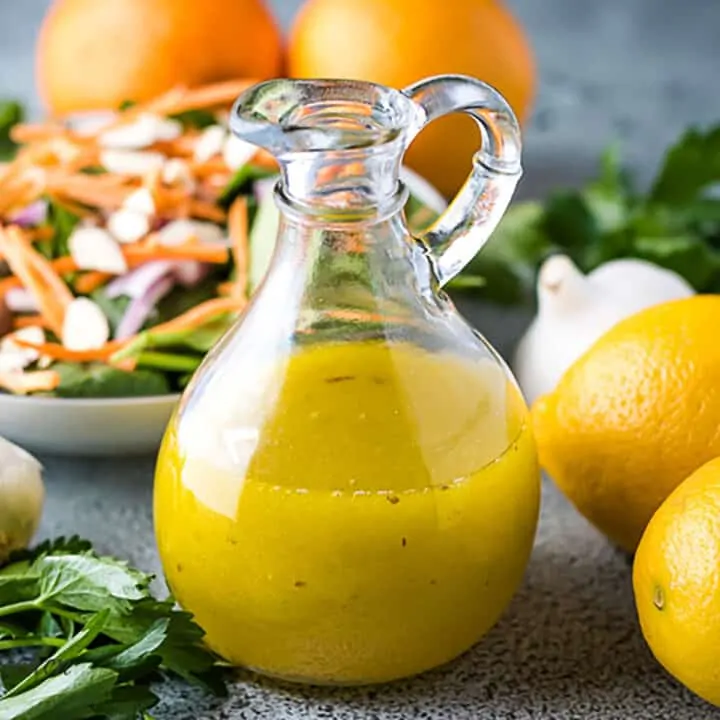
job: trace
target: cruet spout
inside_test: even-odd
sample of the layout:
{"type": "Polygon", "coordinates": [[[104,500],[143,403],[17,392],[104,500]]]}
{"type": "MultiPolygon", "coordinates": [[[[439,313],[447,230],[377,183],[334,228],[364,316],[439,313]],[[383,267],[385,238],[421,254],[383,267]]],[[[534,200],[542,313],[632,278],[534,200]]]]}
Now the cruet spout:
{"type": "Polygon", "coordinates": [[[386,215],[399,207],[402,196],[400,173],[404,152],[424,126],[436,118],[462,111],[477,120],[481,133],[481,147],[474,157],[472,174],[446,210],[419,240],[441,286],[457,274],[484,245],[505,212],[521,175],[521,140],[519,126],[511,107],[494,88],[474,78],[461,75],[442,75],[423,80],[401,91],[366,82],[347,80],[300,80],[280,79],[264,82],[246,91],[236,102],[230,121],[232,130],[242,139],[265,148],[278,159],[281,171],[280,193],[299,208],[346,211],[386,215]]]}

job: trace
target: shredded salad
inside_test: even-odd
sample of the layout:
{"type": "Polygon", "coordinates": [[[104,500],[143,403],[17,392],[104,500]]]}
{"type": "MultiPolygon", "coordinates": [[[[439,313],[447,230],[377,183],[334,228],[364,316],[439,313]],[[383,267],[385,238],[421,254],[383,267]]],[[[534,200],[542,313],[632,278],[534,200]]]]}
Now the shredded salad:
{"type": "MultiPolygon", "coordinates": [[[[98,115],[39,123],[16,123],[9,134],[18,147],[13,159],[0,168],[0,392],[61,397],[126,397],[167,394],[181,390],[201,362],[205,353],[219,340],[248,302],[252,247],[249,239],[258,208],[258,187],[278,172],[274,159],[264,151],[231,135],[227,128],[228,107],[253,81],[240,80],[196,88],[177,88],[149,102],[98,115]]],[[[414,212],[427,221],[428,209],[417,197],[411,198],[414,212]]]]}

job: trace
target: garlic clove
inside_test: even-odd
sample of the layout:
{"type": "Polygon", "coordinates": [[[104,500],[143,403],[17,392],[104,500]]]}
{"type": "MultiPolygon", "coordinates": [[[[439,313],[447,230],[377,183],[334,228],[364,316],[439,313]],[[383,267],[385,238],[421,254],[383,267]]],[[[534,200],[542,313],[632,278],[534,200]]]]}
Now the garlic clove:
{"type": "Polygon", "coordinates": [[[0,566],[6,561],[11,552],[27,547],[38,527],[41,518],[45,496],[44,484],[42,477],[43,468],[39,461],[20,447],[0,437],[0,566]]]}
{"type": "Polygon", "coordinates": [[[100,162],[108,172],[135,177],[141,177],[162,168],[165,158],[161,153],[145,151],[111,150],[103,150],[100,154],[100,162]]]}
{"type": "Polygon", "coordinates": [[[178,219],[170,222],[158,231],[157,235],[157,239],[160,244],[166,246],[173,246],[180,245],[193,238],[198,239],[201,243],[212,244],[225,242],[225,235],[222,229],[218,226],[211,222],[182,219],[178,219]]]}
{"type": "Polygon", "coordinates": [[[537,287],[537,301],[540,309],[554,308],[554,312],[565,313],[574,313],[587,301],[590,291],[588,280],[570,258],[564,255],[553,255],[544,262],[538,274],[537,287]]]}
{"type": "Polygon", "coordinates": [[[546,260],[539,271],[537,288],[538,314],[518,344],[512,365],[517,378],[529,402],[553,390],[568,368],[604,334],[624,318],[653,305],[691,295],[695,292],[679,275],[648,262],[634,259],[610,261],[584,276],[567,256],[557,255],[546,260]]]}
{"type": "Polygon", "coordinates": [[[145,213],[126,208],[123,208],[110,215],[107,222],[107,228],[111,235],[119,242],[123,244],[135,243],[144,237],[149,233],[151,226],[151,221],[145,213]]]}
{"type": "Polygon", "coordinates": [[[119,245],[108,231],[101,228],[87,226],[76,228],[69,238],[68,243],[71,256],[80,270],[95,270],[120,275],[128,271],[128,267],[119,245]]]}
{"type": "Polygon", "coordinates": [[[149,216],[155,215],[157,209],[152,192],[146,188],[139,188],[130,194],[125,200],[123,204],[123,208],[149,216]]]}
{"type": "Polygon", "coordinates": [[[227,131],[219,125],[211,125],[203,130],[195,144],[194,153],[194,160],[199,163],[203,163],[222,153],[227,136],[227,131]]]}
{"type": "Polygon", "coordinates": [[[223,149],[223,158],[227,166],[233,171],[237,171],[251,161],[258,151],[258,147],[231,134],[226,140],[223,149]]]}
{"type": "Polygon", "coordinates": [[[66,311],[62,331],[62,340],[63,346],[70,350],[79,351],[93,350],[102,347],[108,340],[110,336],[110,328],[107,318],[99,306],[93,301],[87,298],[82,297],[72,300],[66,311]]]}
{"type": "Polygon", "coordinates": [[[648,302],[655,304],[691,296],[695,293],[693,288],[678,274],[648,261],[628,258],[610,261],[598,267],[587,276],[590,283],[602,292],[609,287],[613,287],[613,297],[627,306],[628,314],[648,307],[648,302]]]}

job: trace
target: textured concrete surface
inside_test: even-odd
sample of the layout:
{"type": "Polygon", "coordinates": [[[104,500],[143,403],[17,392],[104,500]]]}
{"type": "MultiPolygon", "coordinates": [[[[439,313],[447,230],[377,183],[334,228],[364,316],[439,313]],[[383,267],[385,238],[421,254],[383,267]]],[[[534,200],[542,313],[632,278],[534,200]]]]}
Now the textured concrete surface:
{"type": "MultiPolygon", "coordinates": [[[[551,487],[547,485],[537,543],[524,585],[501,622],[479,646],[450,666],[410,682],[371,690],[313,690],[282,687],[241,675],[229,700],[214,704],[181,687],[172,688],[157,715],[158,720],[296,720],[414,720],[618,720],[705,720],[718,714],[666,676],[646,650],[635,621],[628,559],[611,548],[551,487]]],[[[720,4],[707,0],[604,0],[512,0],[510,4],[530,30],[539,58],[541,85],[534,117],[526,137],[526,179],[521,192],[534,196],[591,174],[598,151],[615,137],[622,140],[628,162],[645,178],[653,170],[660,152],[688,123],[705,124],[720,118],[720,96],[718,92],[720,4]]],[[[157,570],[151,519],[151,459],[122,462],[46,459],[49,495],[43,535],[78,533],[90,537],[104,551],[125,556],[145,567],[157,570]]],[[[17,94],[38,109],[32,90],[32,43],[47,0],[0,0],[0,95],[17,94]]],[[[523,317],[501,317],[487,309],[470,309],[473,319],[505,353],[523,326],[523,317]]],[[[285,24],[299,3],[274,0],[285,24]]]]}

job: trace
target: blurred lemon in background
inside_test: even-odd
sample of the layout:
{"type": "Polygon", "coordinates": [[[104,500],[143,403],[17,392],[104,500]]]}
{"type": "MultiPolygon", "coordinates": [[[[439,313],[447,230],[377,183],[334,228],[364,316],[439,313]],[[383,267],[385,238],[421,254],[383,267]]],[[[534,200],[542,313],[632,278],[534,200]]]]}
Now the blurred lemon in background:
{"type": "Polygon", "coordinates": [[[128,100],[141,101],[149,99],[178,84],[191,86],[240,77],[263,78],[278,75],[282,66],[282,38],[270,12],[262,0],[55,0],[45,18],[37,44],[37,77],[41,96],[48,110],[55,114],[115,107],[128,100]]]}
{"type": "Polygon", "coordinates": [[[533,407],[533,422],[541,464],[576,507],[614,542],[630,551],[634,550],[651,516],[674,488],[701,465],[720,454],[720,345],[714,332],[720,312],[720,296],[703,295],[662,304],[640,312],[624,320],[600,338],[564,375],[554,391],[538,400],[533,407]]]}
{"type": "Polygon", "coordinates": [[[637,550],[633,571],[633,583],[638,615],[643,633],[656,658],[668,671],[694,692],[715,705],[720,705],[720,459],[715,459],[698,470],[672,493],[650,521],[637,550]]]}
{"type": "MultiPolygon", "coordinates": [[[[472,75],[493,85],[504,95],[521,120],[528,117],[535,87],[535,66],[529,42],[523,30],[507,9],[496,0],[314,0],[309,0],[302,8],[291,33],[288,54],[288,69],[293,77],[329,77],[368,80],[399,88],[434,74],[459,73],[472,75]]],[[[479,146],[478,131],[467,117],[453,117],[432,123],[419,137],[406,156],[407,163],[447,195],[454,194],[470,171],[472,156],[479,146]]]]}

